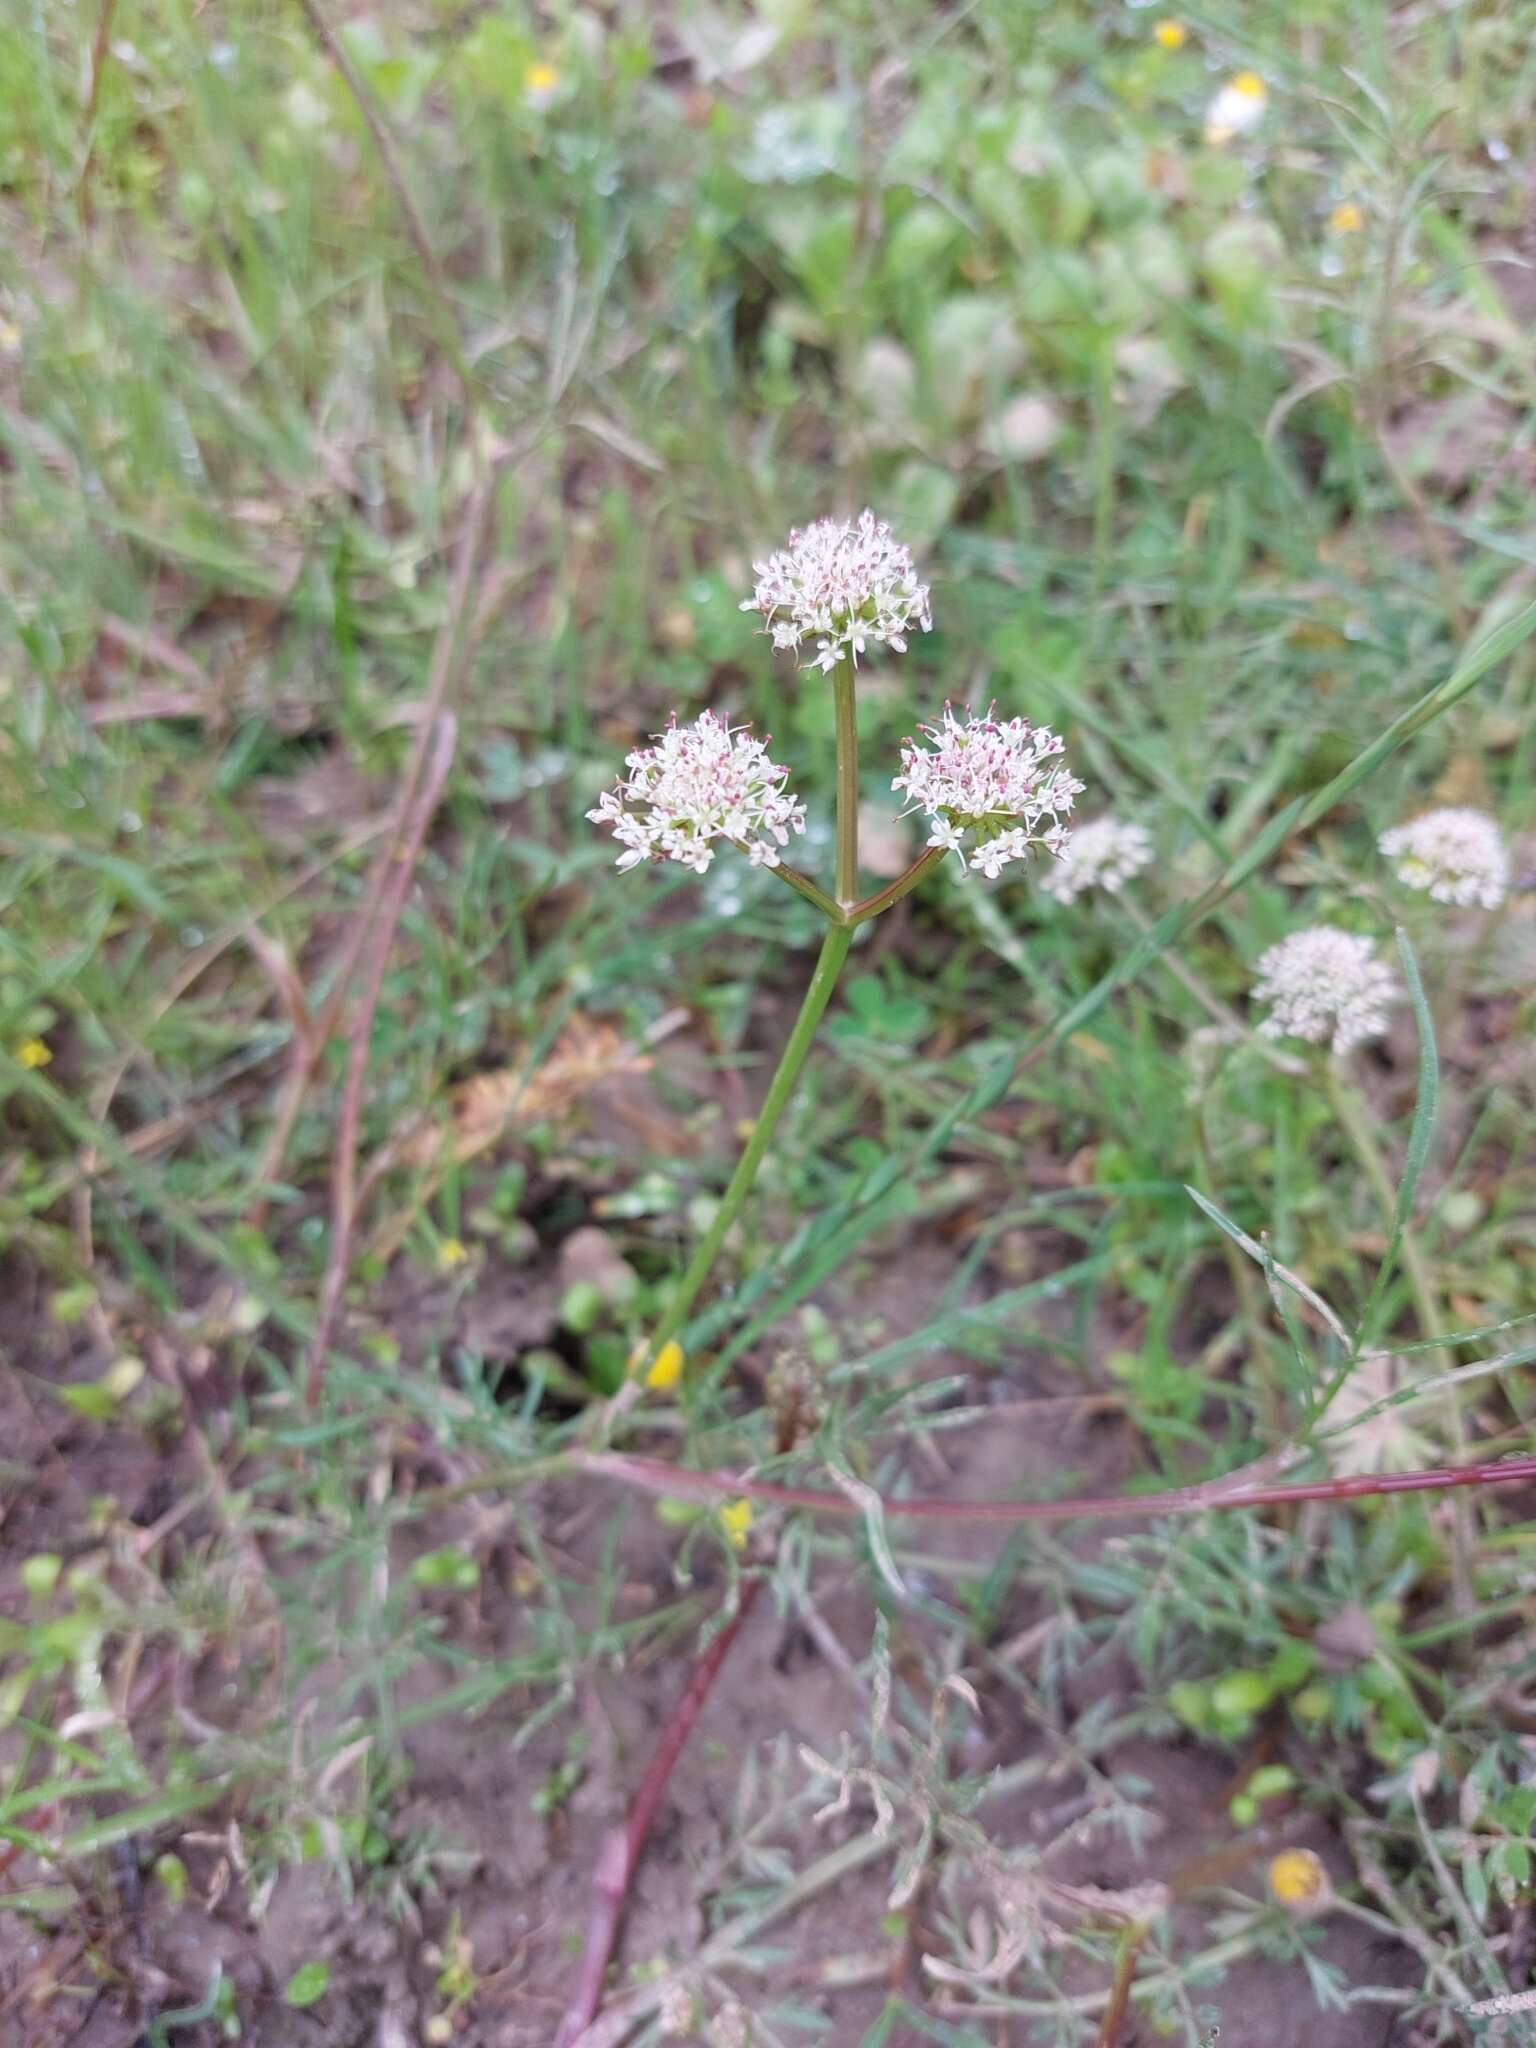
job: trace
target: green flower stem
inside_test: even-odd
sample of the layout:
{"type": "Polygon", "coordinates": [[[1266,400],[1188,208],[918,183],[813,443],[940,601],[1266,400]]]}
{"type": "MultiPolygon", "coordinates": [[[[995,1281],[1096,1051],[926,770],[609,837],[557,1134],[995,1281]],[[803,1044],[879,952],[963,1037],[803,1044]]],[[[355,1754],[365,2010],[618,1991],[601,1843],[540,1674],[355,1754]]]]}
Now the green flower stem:
{"type": "Polygon", "coordinates": [[[700,1242],[649,1344],[646,1363],[651,1363],[668,1342],[677,1337],[752,1186],[780,1118],[788,1102],[852,942],[852,928],[844,923],[829,924],[812,977],[761,1109],[710,1228],[700,1242]]]}
{"type": "MultiPolygon", "coordinates": [[[[1338,1060],[1329,1058],[1324,1066],[1324,1085],[1330,1104],[1381,1204],[1389,1229],[1396,1212],[1397,1194],[1360,1097],[1341,1072],[1338,1060]]],[[[1425,1339],[1440,1339],[1446,1333],[1435,1288],[1415,1235],[1405,1221],[1398,1247],[1417,1321],[1425,1339]]],[[[1450,1560],[1454,1607],[1459,1614],[1470,1614],[1476,1602],[1472,1571],[1476,1535],[1468,1503],[1458,1498],[1452,1510],[1450,1560]]],[[[1469,1439],[1459,1390],[1446,1401],[1451,1437],[1457,1451],[1464,1454],[1469,1439]]],[[[1450,1351],[1437,1349],[1422,1355],[1431,1374],[1448,1371],[1453,1363],[1450,1351]]],[[[1365,1334],[1356,1338],[1357,1349],[1365,1334]]]]}
{"type": "Polygon", "coordinates": [[[857,742],[856,679],[852,655],[845,654],[839,661],[833,675],[836,722],[837,775],[835,896],[842,909],[851,911],[858,899],[858,827],[859,781],[857,742]]]}
{"type": "Polygon", "coordinates": [[[880,914],[902,898],[944,858],[944,848],[930,846],[903,873],[881,890],[851,905],[845,913],[847,923],[854,927],[880,914]]]}
{"type": "Polygon", "coordinates": [[[841,906],[809,877],[789,864],[781,860],[769,871],[784,882],[817,908],[830,923],[841,924],[849,921],[841,906]]]}
{"type": "MultiPolygon", "coordinates": [[[[1335,1060],[1329,1058],[1323,1070],[1325,1092],[1337,1118],[1380,1202],[1389,1227],[1396,1210],[1397,1192],[1358,1095],[1348,1083],[1335,1060]]],[[[1417,1320],[1425,1339],[1439,1339],[1445,1332],[1432,1280],[1412,1228],[1405,1227],[1401,1239],[1401,1255],[1417,1320]]],[[[1427,1363],[1433,1371],[1449,1370],[1450,1359],[1443,1350],[1427,1354],[1427,1363]]]]}

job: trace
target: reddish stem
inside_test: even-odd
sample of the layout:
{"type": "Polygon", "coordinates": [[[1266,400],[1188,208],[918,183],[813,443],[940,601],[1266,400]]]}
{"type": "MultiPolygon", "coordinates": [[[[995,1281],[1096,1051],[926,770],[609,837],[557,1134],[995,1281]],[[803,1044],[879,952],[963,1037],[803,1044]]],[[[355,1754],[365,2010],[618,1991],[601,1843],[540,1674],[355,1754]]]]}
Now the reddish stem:
{"type": "MultiPolygon", "coordinates": [[[[1536,1480],[1536,1455],[1522,1454],[1483,1463],[1288,1483],[1242,1485],[1229,1478],[1158,1493],[1020,1501],[881,1496],[880,1505],[885,1514],[941,1522],[1011,1524],[1085,1518],[1120,1518],[1193,1513],[1315,1500],[1344,1500],[1391,1494],[1536,1480]]],[[[577,1458],[581,1468],[652,1493],[687,1498],[743,1497],[767,1504],[847,1516],[861,1514],[861,1507],[844,1494],[759,1480],[734,1472],[686,1469],[658,1460],[618,1453],[591,1452],[577,1458]]]]}
{"type": "MultiPolygon", "coordinates": [[[[276,1180],[309,1088],[350,993],[352,978],[363,955],[392,881],[398,876],[398,842],[409,834],[424,770],[450,693],[477,640],[476,626],[464,627],[475,574],[495,502],[490,476],[478,483],[466,514],[447,609],[436,640],[416,735],[395,796],[389,834],[372,864],[363,900],[336,964],[330,993],[315,1015],[311,1031],[295,1037],[281,1103],[257,1177],[264,1188],[276,1180]]],[[[260,1226],[267,1208],[264,1194],[253,1208],[249,1220],[260,1226]]]]}
{"type": "Polygon", "coordinates": [[[356,1155],[373,1024],[396,928],[402,914],[424,838],[453,761],[458,721],[446,711],[438,718],[431,751],[401,839],[390,848],[393,858],[369,939],[370,949],[363,993],[352,1029],[332,1173],[330,1247],[308,1367],[307,1398],[310,1408],[317,1406],[323,1388],[326,1359],[347,1280],[356,1210],[356,1155]]]}
{"type": "Polygon", "coordinates": [[[1146,1926],[1139,1923],[1127,1928],[1121,1942],[1109,2003],[1105,2010],[1094,2048],[1119,2048],[1123,2024],[1128,2011],[1137,1962],[1149,1932],[1146,1926]]]}
{"type": "Polygon", "coordinates": [[[598,2012],[605,1977],[616,1939],[624,1902],[673,1769],[732,1646],[750,1612],[763,1581],[755,1578],[744,1583],[737,1613],[717,1634],[700,1658],[659,1739],[624,1826],[613,1829],[605,1839],[593,1872],[591,1908],[576,1984],[555,2040],[555,2048],[575,2048],[598,2012]]]}

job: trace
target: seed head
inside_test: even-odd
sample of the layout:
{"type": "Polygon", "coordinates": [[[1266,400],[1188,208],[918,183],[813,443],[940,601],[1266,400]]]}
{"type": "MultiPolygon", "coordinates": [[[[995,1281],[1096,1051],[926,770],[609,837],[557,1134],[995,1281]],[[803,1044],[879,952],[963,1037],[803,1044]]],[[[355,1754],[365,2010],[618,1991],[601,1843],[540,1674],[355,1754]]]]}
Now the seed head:
{"type": "Polygon", "coordinates": [[[827,519],[790,533],[788,548],[753,566],[757,579],[754,594],[739,607],[763,615],[776,648],[798,650],[804,638],[816,639],[814,659],[806,664],[830,672],[846,650],[855,664],[872,641],[903,652],[912,626],[932,630],[928,587],[918,582],[909,549],[895,541],[890,527],[866,509],[855,521],[827,519]]]}
{"type": "Polygon", "coordinates": [[[710,710],[689,724],[671,723],[653,745],[627,755],[628,774],[602,796],[587,818],[610,827],[623,849],[616,864],[624,870],[645,859],[676,859],[701,875],[710,867],[717,838],[744,845],[754,865],[776,866],[790,833],[804,831],[805,806],[785,793],[788,770],[770,761],[765,744],[710,710]]]}
{"type": "Polygon", "coordinates": [[[966,834],[975,835],[968,866],[994,880],[1011,861],[1026,859],[1032,843],[1058,855],[1065,847],[1073,799],[1085,787],[1056,761],[1065,743],[1047,728],[1032,726],[1023,718],[1000,721],[991,716],[958,718],[948,705],[939,723],[920,728],[931,748],[910,737],[902,745],[902,772],[892,784],[907,795],[907,808],[925,811],[932,827],[927,844],[955,851],[966,865],[966,834]]]}
{"type": "Polygon", "coordinates": [[[1385,1032],[1390,1005],[1402,994],[1391,968],[1376,958],[1372,940],[1331,926],[1317,926],[1297,932],[1266,951],[1258,960],[1254,999],[1272,1004],[1271,1014],[1258,1025],[1261,1035],[1272,1038],[1292,1036],[1314,1043],[1331,1042],[1333,1051],[1340,1054],[1385,1032]]]}
{"type": "Polygon", "coordinates": [[[1509,857],[1495,821],[1470,807],[1445,807],[1428,812],[1379,836],[1379,850],[1393,862],[1399,879],[1412,888],[1425,891],[1435,900],[1449,905],[1497,907],[1509,888],[1509,857]]]}
{"type": "Polygon", "coordinates": [[[1114,893],[1151,862],[1153,851],[1150,835],[1143,827],[1108,815],[1075,827],[1059,861],[1052,865],[1042,879],[1042,889],[1057,902],[1067,904],[1087,890],[1098,886],[1114,893]]]}

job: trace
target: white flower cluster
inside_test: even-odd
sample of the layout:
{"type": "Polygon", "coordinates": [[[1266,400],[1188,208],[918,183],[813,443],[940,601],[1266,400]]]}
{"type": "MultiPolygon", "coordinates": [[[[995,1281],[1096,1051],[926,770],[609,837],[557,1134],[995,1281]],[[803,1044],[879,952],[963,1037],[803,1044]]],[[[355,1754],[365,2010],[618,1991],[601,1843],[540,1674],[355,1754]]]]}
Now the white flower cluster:
{"type": "Polygon", "coordinates": [[[1272,1004],[1272,1012],[1257,1028],[1268,1038],[1292,1036],[1314,1043],[1328,1042],[1340,1054],[1385,1032],[1389,1008],[1402,992],[1392,969],[1376,958],[1373,940],[1326,925],[1301,930],[1266,950],[1258,960],[1254,999],[1272,1004]]]}
{"type": "Polygon", "coordinates": [[[815,638],[817,651],[812,665],[830,673],[847,650],[854,663],[872,641],[903,652],[912,626],[932,630],[928,588],[918,582],[909,549],[895,541],[889,526],[866,509],[855,522],[827,519],[790,533],[788,548],[753,566],[757,579],[754,595],[739,608],[760,613],[767,620],[775,648],[798,650],[803,639],[815,638]]]}
{"type": "Polygon", "coordinates": [[[1108,815],[1074,827],[1061,857],[1042,878],[1043,891],[1061,904],[1069,904],[1085,891],[1098,886],[1114,893],[1151,862],[1153,851],[1151,837],[1144,827],[1108,815]]]}
{"type": "Polygon", "coordinates": [[[1443,904],[1495,908],[1503,901],[1509,883],[1509,859],[1496,823],[1477,809],[1453,806],[1433,810],[1381,834],[1378,844],[1382,854],[1393,861],[1399,879],[1443,904]]]}
{"type": "Polygon", "coordinates": [[[646,859],[674,858],[701,875],[710,867],[717,838],[744,844],[754,865],[776,866],[790,833],[804,831],[805,806],[785,793],[788,770],[770,761],[765,744],[710,710],[690,724],[673,724],[655,737],[657,745],[631,752],[625,761],[629,772],[586,816],[610,827],[623,848],[616,865],[624,870],[646,859]]]}
{"type": "Polygon", "coordinates": [[[957,852],[965,864],[965,834],[974,833],[976,842],[968,865],[993,880],[1011,860],[1025,860],[1032,842],[1057,855],[1065,846],[1074,797],[1085,787],[1061,765],[1051,765],[1065,743],[1047,728],[1031,726],[1026,720],[967,716],[962,722],[947,705],[940,724],[920,728],[932,743],[931,749],[910,738],[902,746],[902,771],[892,787],[906,793],[909,808],[926,812],[932,826],[928,844],[957,852]]]}

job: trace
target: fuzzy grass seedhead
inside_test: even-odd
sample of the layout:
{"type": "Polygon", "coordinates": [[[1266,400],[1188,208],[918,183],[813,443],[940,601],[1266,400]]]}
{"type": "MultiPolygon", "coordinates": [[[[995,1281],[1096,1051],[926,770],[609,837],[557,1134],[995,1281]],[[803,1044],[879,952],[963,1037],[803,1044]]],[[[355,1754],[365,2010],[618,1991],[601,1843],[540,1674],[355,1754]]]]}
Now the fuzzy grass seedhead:
{"type": "Polygon", "coordinates": [[[1394,971],[1376,957],[1373,940],[1326,925],[1303,929],[1266,950],[1258,960],[1254,999],[1271,1005],[1271,1014],[1259,1024],[1259,1033],[1268,1038],[1295,1037],[1314,1044],[1328,1043],[1338,1055],[1385,1033],[1391,1006],[1403,993],[1394,971]]]}
{"type": "Polygon", "coordinates": [[[1392,862],[1400,881],[1446,905],[1495,908],[1503,901],[1509,882],[1509,856],[1495,821],[1476,808],[1453,806],[1432,810],[1383,833],[1378,842],[1380,852],[1392,862]]]}
{"type": "Polygon", "coordinates": [[[825,519],[790,533],[788,547],[753,565],[757,580],[754,594],[739,607],[763,615],[776,649],[798,651],[803,640],[815,639],[815,656],[804,665],[830,672],[845,655],[855,664],[871,642],[904,652],[911,629],[931,630],[930,589],[918,581],[909,549],[895,540],[890,527],[867,509],[854,521],[825,519]]]}
{"type": "Polygon", "coordinates": [[[671,723],[652,746],[627,755],[628,774],[586,816],[610,828],[623,849],[616,864],[623,870],[645,860],[674,859],[701,875],[710,867],[718,839],[744,846],[754,865],[777,866],[790,834],[804,831],[805,806],[785,792],[788,770],[771,762],[764,743],[710,710],[688,724],[671,723]]]}
{"type": "Polygon", "coordinates": [[[932,745],[910,738],[902,746],[902,770],[892,787],[907,794],[907,809],[926,812],[931,826],[929,845],[959,854],[963,868],[970,839],[969,867],[994,880],[1011,861],[1026,859],[1033,844],[1056,856],[1065,848],[1072,803],[1084,787],[1058,760],[1065,743],[1047,728],[1031,726],[1023,717],[1000,721],[991,715],[958,717],[947,705],[939,723],[919,728],[932,745]]]}

